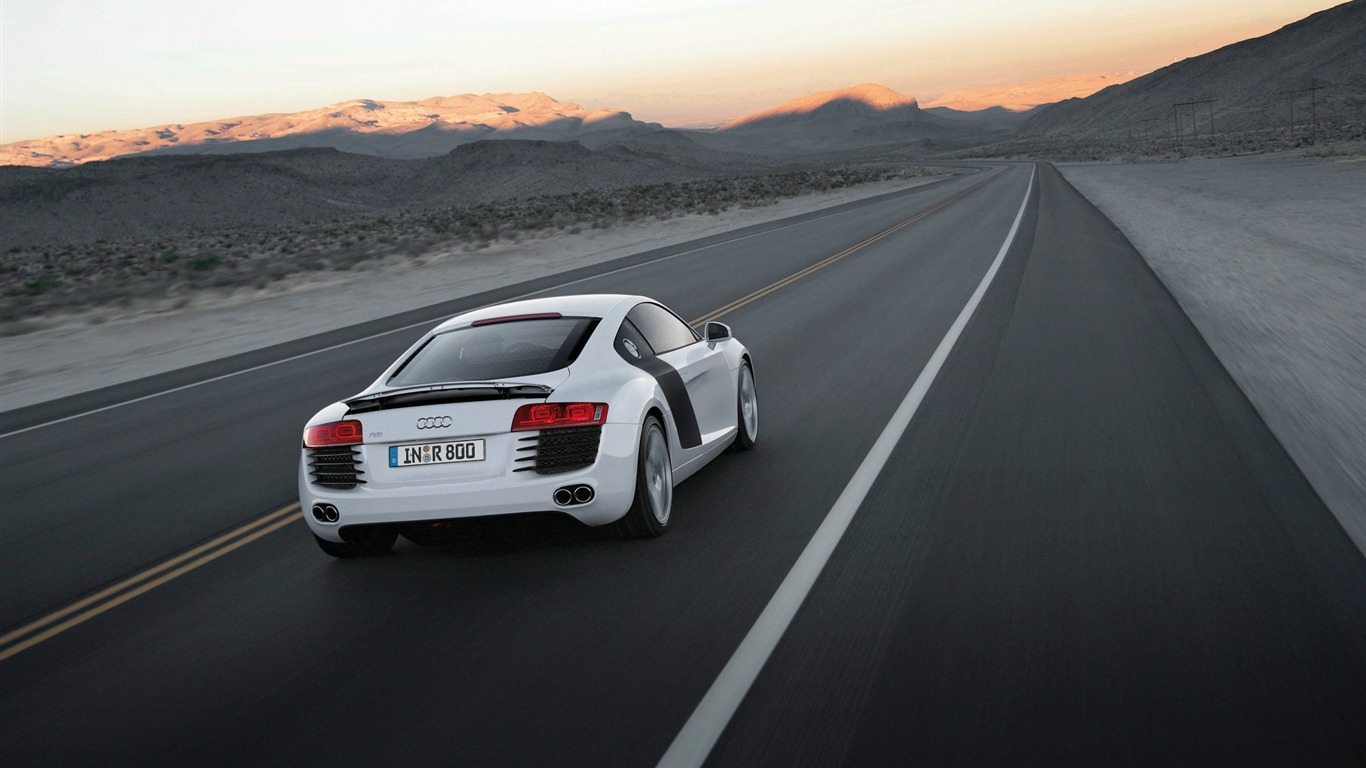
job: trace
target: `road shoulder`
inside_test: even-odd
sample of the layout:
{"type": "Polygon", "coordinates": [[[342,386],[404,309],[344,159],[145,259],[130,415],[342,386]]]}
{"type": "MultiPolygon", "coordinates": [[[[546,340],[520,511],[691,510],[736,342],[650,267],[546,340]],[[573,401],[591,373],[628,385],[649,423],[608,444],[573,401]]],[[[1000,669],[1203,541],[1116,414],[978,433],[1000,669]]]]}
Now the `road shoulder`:
{"type": "Polygon", "coordinates": [[[1357,545],[1366,553],[1366,391],[1359,383],[1366,380],[1366,274],[1360,206],[1366,187],[1366,157],[1318,158],[1285,154],[1146,165],[1060,165],[1064,177],[1114,222],[1156,272],[1357,545]]]}

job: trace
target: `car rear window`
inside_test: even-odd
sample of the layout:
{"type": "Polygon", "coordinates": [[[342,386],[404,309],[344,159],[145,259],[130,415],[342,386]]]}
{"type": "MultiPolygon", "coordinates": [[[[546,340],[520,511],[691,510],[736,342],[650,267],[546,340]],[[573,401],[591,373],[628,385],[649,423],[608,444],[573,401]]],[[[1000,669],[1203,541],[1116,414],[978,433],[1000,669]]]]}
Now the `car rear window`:
{"type": "Polygon", "coordinates": [[[597,318],[557,317],[518,320],[461,328],[434,336],[411,356],[387,382],[392,387],[470,381],[499,381],[554,371],[567,366],[575,359],[597,323],[597,318]]]}

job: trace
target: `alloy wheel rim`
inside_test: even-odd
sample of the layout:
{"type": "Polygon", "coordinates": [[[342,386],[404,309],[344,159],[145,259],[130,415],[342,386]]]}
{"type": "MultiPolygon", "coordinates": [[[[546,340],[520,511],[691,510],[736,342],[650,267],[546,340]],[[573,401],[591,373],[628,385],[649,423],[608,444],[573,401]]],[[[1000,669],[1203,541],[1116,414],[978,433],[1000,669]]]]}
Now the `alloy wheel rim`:
{"type": "Polygon", "coordinates": [[[749,368],[745,367],[742,372],[741,389],[741,412],[747,436],[752,440],[757,436],[758,417],[757,402],[757,395],[752,374],[749,368]]]}
{"type": "Polygon", "coordinates": [[[645,473],[646,485],[652,514],[660,524],[667,524],[671,510],[672,480],[667,448],[661,431],[657,428],[652,428],[646,442],[645,473]]]}

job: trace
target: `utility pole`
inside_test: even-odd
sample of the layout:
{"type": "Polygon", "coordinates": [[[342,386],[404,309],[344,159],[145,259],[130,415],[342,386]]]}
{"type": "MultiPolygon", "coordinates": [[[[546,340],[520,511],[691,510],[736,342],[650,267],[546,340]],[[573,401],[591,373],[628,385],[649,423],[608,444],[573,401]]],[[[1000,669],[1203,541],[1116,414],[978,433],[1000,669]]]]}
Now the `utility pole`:
{"type": "Polygon", "coordinates": [[[1317,136],[1316,101],[1316,92],[1324,87],[1316,84],[1316,81],[1311,80],[1311,86],[1305,90],[1311,91],[1311,144],[1316,144],[1317,136]]]}
{"type": "MultiPolygon", "coordinates": [[[[1179,103],[1174,103],[1173,108],[1174,114],[1179,114],[1180,107],[1189,107],[1192,118],[1192,132],[1193,140],[1198,140],[1198,122],[1196,109],[1196,105],[1209,104],[1210,122],[1210,133],[1212,137],[1214,132],[1213,125],[1213,109],[1212,104],[1219,99],[1206,99],[1179,103]]],[[[1178,119],[1178,132],[1179,130],[1179,117],[1178,119]]]]}
{"type": "Polygon", "coordinates": [[[1295,143],[1295,99],[1297,94],[1307,92],[1311,94],[1311,143],[1316,143],[1317,137],[1316,98],[1317,91],[1326,88],[1316,84],[1316,80],[1311,80],[1311,85],[1305,88],[1288,90],[1281,93],[1289,96],[1290,104],[1290,134],[1292,143],[1295,143]]]}

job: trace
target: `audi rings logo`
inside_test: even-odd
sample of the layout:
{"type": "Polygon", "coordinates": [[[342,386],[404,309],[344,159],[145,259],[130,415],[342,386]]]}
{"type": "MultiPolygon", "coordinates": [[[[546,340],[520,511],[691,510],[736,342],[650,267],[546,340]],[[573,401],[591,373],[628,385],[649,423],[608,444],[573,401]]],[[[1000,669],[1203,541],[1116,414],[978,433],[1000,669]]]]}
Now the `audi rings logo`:
{"type": "Polygon", "coordinates": [[[431,417],[419,419],[416,423],[417,429],[433,429],[450,427],[453,423],[451,417],[447,416],[441,416],[437,417],[431,417]]]}

